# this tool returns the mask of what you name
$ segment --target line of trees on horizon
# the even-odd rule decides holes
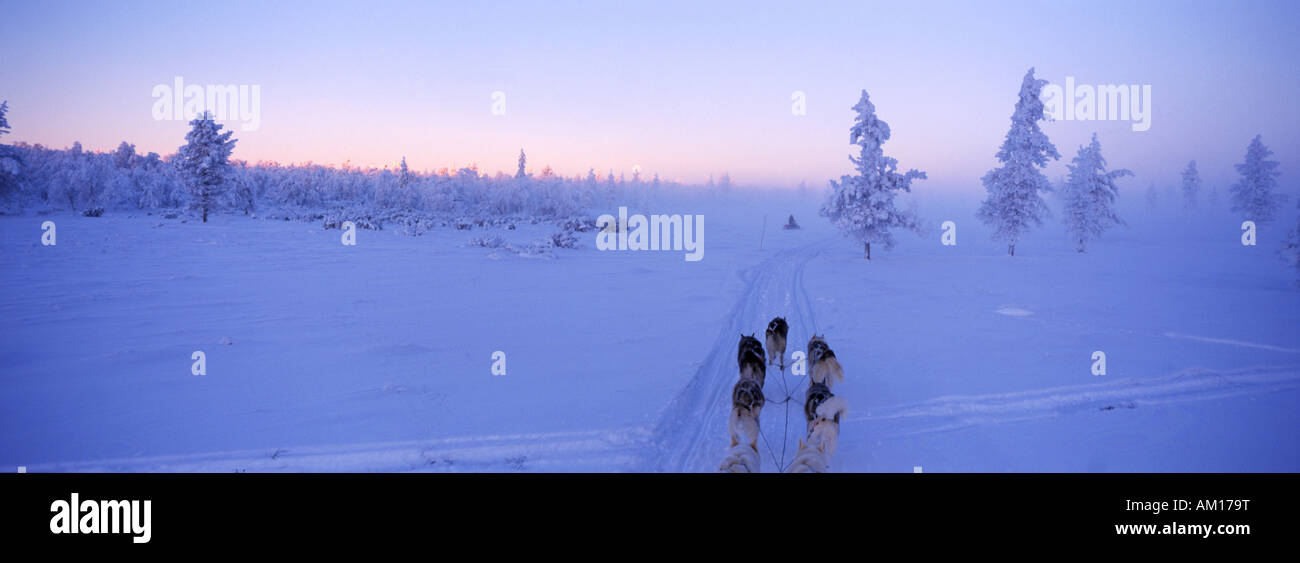
[[[536,175],[527,168],[527,156],[521,148],[517,173],[486,175],[475,164],[460,169],[418,172],[409,168],[403,156],[395,168],[336,167],[314,164],[250,163],[232,158],[237,141],[206,113],[191,121],[185,144],[171,155],[138,154],[134,145],[124,141],[112,152],[85,151],[79,142],[66,149],[51,149],[38,144],[0,145],[0,213],[19,213],[26,209],[66,209],[95,217],[109,210],[159,212],[165,215],[188,213],[205,222],[213,212],[315,219],[330,210],[365,219],[363,223],[377,227],[386,220],[410,221],[413,215],[428,224],[430,217],[482,223],[485,219],[522,218],[534,220],[587,221],[591,210],[618,202],[636,204],[657,192],[687,188],[680,183],[661,180],[657,173],[647,179],[637,169],[630,180],[610,169],[604,176],[590,168],[585,176],[561,177],[548,165]],[[729,174],[724,173],[716,184],[711,176],[705,188],[724,192],[733,186]],[[0,107],[0,135],[9,133],[6,101]]]

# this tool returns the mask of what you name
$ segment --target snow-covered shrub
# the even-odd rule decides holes
[[[341,229],[345,221],[351,221],[360,229],[377,231],[383,229],[383,221],[379,218],[369,213],[355,210],[350,210],[335,209],[325,212],[321,220],[323,229]]]
[[[562,231],[552,235],[549,240],[551,245],[558,248],[574,249],[579,248],[578,239],[569,231]]]
[[[475,237],[468,240],[467,244],[474,247],[493,248],[501,248],[506,246],[505,240],[499,235],[484,235],[486,236]]]

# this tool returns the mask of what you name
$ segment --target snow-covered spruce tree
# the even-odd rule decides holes
[[[1245,219],[1261,223],[1271,221],[1274,217],[1277,208],[1284,198],[1275,192],[1280,172],[1276,170],[1279,163],[1267,158],[1274,153],[1261,142],[1261,138],[1258,134],[1249,145],[1244,163],[1234,166],[1242,178],[1230,187],[1232,211],[1239,214]]]
[[[220,132],[223,126],[216,124],[209,112],[205,113],[190,122],[192,128],[186,136],[187,144],[180,147],[178,153],[178,167],[189,191],[191,208],[201,212],[203,222],[206,222],[209,212],[215,209],[230,170],[229,157],[236,141],[230,138],[233,131]]]
[[[519,179],[523,179],[527,176],[526,169],[526,156],[524,151],[521,147],[518,163],[517,171],[515,177]]]
[[[889,125],[877,117],[867,92],[863,90],[857,104],[851,108],[858,113],[849,135],[850,144],[860,147],[858,156],[848,156],[855,168],[857,175],[843,175],[839,181],[830,181],[831,193],[819,213],[829,219],[846,235],[864,244],[865,259],[870,260],[871,244],[875,242],[886,249],[892,248],[894,241],[891,229],[900,228],[919,231],[919,221],[914,212],[898,210],[894,203],[898,191],[909,192],[912,180],[927,178],[925,173],[913,169],[904,174],[897,173],[897,160],[884,155],[881,147],[891,136]]]
[[[1037,122],[1045,119],[1044,106],[1040,98],[1041,90],[1048,81],[1035,78],[1032,67],[1024,77],[1011,122],[1011,127],[996,157],[1003,164],[988,172],[981,180],[988,194],[977,212],[977,217],[994,228],[993,239],[1008,242],[1008,253],[1014,257],[1015,245],[1032,225],[1041,225],[1048,208],[1040,193],[1052,191],[1050,183],[1040,169],[1047,167],[1049,157],[1059,159],[1060,155],[1055,147],[1041,130]]]
[[[1124,169],[1106,171],[1107,163],[1101,153],[1101,146],[1094,132],[1090,145],[1080,147],[1077,155],[1068,167],[1069,173],[1064,189],[1064,222],[1071,239],[1076,242],[1076,250],[1081,253],[1086,251],[1086,244],[1089,239],[1099,237],[1108,227],[1125,224],[1118,216],[1113,207],[1118,193],[1115,180],[1122,177],[1134,175],[1131,171]]]
[[[1189,162],[1182,174],[1182,189],[1185,209],[1192,210],[1197,207],[1197,201],[1201,183],[1195,160]]]
[[[404,192],[408,189],[412,182],[412,178],[404,155],[401,159],[399,166],[398,185],[402,192]]]

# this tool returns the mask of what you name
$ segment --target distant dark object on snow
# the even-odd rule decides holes
[[[105,210],[101,207],[96,207],[83,211],[83,216],[88,217],[101,217]]]
[[[800,227],[795,220],[792,214],[788,218],[787,224],[783,225],[783,229],[790,230],[796,229],[800,229]]]

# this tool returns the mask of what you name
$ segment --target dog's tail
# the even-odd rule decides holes
[[[841,416],[848,412],[848,405],[846,400],[839,396],[832,396],[821,403],[816,410],[816,415],[820,418],[839,421]]]

